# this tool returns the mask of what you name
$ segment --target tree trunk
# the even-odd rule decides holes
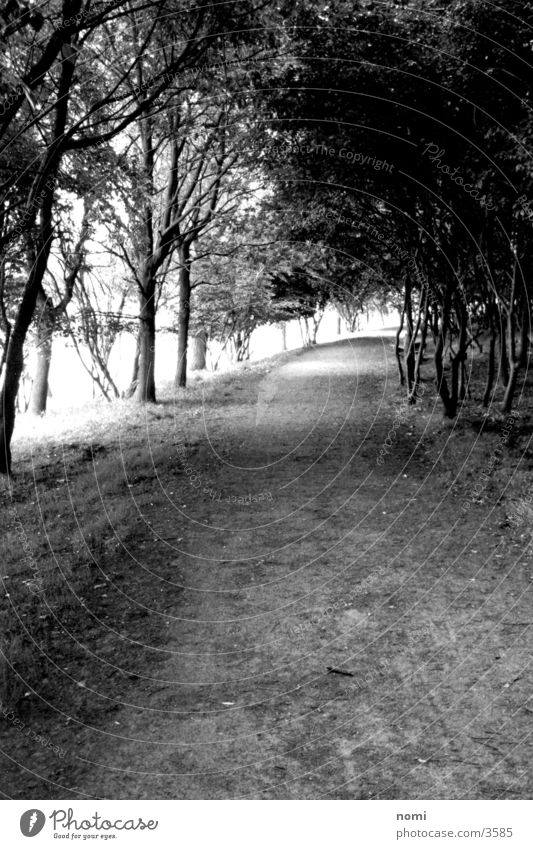
[[[408,403],[414,403],[415,373],[415,339],[413,323],[412,298],[412,286],[410,277],[407,274],[405,282],[405,299],[404,308],[406,324],[406,331],[404,345],[404,363],[407,382]]]
[[[74,73],[76,51],[71,50],[67,41],[62,61],[56,102],[52,136],[29,199],[27,211],[33,210],[26,225],[26,233],[31,232],[37,209],[39,210],[39,228],[31,270],[24,289],[13,327],[6,356],[4,381],[0,395],[0,473],[11,474],[11,442],[15,421],[16,400],[24,364],[23,350],[27,332],[33,317],[38,296],[47,266],[53,237],[52,216],[56,178],[61,158],[59,142],[64,135],[68,110],[70,89]],[[81,4],[76,0],[70,10],[73,14],[78,12]]]
[[[444,371],[443,359],[446,339],[448,331],[451,303],[451,290],[449,286],[442,306],[442,313],[436,341],[434,357],[436,375],[437,389],[443,404],[445,415],[450,418],[454,418],[456,414],[456,402],[450,394],[448,385]]]
[[[239,330],[234,334],[233,341],[235,353],[235,358],[237,362],[242,362],[249,359],[249,353],[250,333],[248,333],[244,330]]]
[[[429,321],[429,289],[426,294],[420,330],[420,345],[416,356],[415,367],[415,393],[416,393],[420,380],[420,372],[421,366],[424,356],[426,346],[428,325]]]
[[[155,323],[155,281],[148,268],[145,273],[145,278],[139,293],[139,302],[140,306],[138,339],[139,351],[138,378],[134,398],[138,403],[156,403],[155,376],[155,342],[156,338]]]
[[[32,317],[35,301],[31,302],[31,290],[27,290],[17,317],[17,321],[10,338],[6,360],[4,383],[0,395],[0,473],[11,474],[11,442],[15,421],[16,401],[24,364],[23,352],[25,337]]]
[[[137,333],[135,351],[133,363],[132,376],[128,389],[124,393],[124,398],[132,398],[135,394],[136,389],[138,384],[139,372],[140,350],[140,332]]]
[[[187,355],[190,315],[190,296],[191,292],[190,271],[190,254],[188,245],[181,245],[178,249],[178,254],[180,263],[179,276],[179,302],[178,325],[178,360],[175,381],[175,388],[182,388],[186,387],[187,377]]]
[[[40,230],[38,246],[11,333],[5,361],[4,381],[0,395],[0,474],[11,474],[11,443],[15,421],[16,401],[24,365],[24,345],[27,333],[34,314],[38,296],[47,266],[53,236],[51,224],[54,189],[53,178],[49,178],[46,185],[40,212]]]
[[[41,311],[39,318],[36,337],[37,349],[37,361],[30,403],[30,412],[34,415],[43,415],[46,411],[49,388],[49,376],[52,354],[53,338],[56,320],[55,314],[47,298],[42,298]]]
[[[507,341],[506,324],[500,307],[498,314],[499,324],[499,378],[500,384],[505,388],[509,382],[509,363],[507,349]]]
[[[281,338],[281,348],[282,352],[287,351],[287,333],[286,322],[282,321],[284,322],[280,322]]]
[[[308,347],[310,345],[309,328],[307,321],[307,318],[303,318],[299,315],[298,320],[299,324],[302,343],[304,347]]]
[[[515,257],[512,279],[512,283],[506,315],[505,330],[506,344],[505,349],[508,368],[507,382],[501,409],[503,413],[509,413],[512,407],[520,366],[519,356],[517,356],[515,333],[516,327],[518,261]]]
[[[30,412],[34,415],[44,415],[46,411],[49,388],[49,376],[52,354],[53,335],[45,330],[42,335],[40,331],[39,336],[37,355],[37,362],[30,403]]]
[[[430,313],[430,324],[431,332],[434,343],[436,346],[439,335],[439,310],[438,305],[439,304],[435,303]]]
[[[507,414],[511,411],[519,373],[520,369],[520,364],[516,349],[515,329],[516,321],[516,299],[517,267],[519,262],[515,259],[510,297],[507,311],[506,332],[506,351],[508,367],[508,378],[501,409],[503,413]]]
[[[396,333],[395,342],[395,353],[397,361],[401,386],[405,385],[405,377],[402,362],[400,340],[401,334],[403,329],[405,314],[405,310],[406,309],[402,308],[400,319],[400,323],[398,329]]]
[[[206,367],[207,340],[205,331],[201,331],[190,338],[190,352],[188,356],[189,366],[190,371],[195,371],[204,370]]]
[[[458,349],[455,355],[453,355],[451,366],[451,405],[456,412],[460,400],[464,400],[465,387],[464,370],[464,364],[466,359],[467,341],[467,322],[468,320],[466,307],[460,294],[456,292],[455,303],[455,310],[459,328]]]
[[[413,385],[410,393],[408,397],[408,402],[412,404],[416,403],[420,381],[420,372],[424,351],[426,339],[428,315],[428,291],[426,290],[421,292],[417,320],[414,330],[412,343],[414,364],[413,369]],[[415,342],[420,331],[421,335],[420,343]]]
[[[2,374],[5,362],[11,330],[11,324],[7,315],[5,300],[5,257],[0,263],[0,321],[4,337],[0,359],[0,375]]]
[[[521,368],[527,368],[529,360],[529,337],[531,330],[531,318],[528,300],[526,295],[523,299],[520,324],[520,337],[519,360],[519,364]]]
[[[506,414],[510,413],[512,408],[519,372],[520,370],[517,362],[512,362],[510,365],[508,382],[505,390],[504,397],[501,408],[501,411]]]
[[[488,307],[490,327],[490,334],[487,369],[487,374],[484,394],[482,403],[484,407],[488,407],[492,397],[493,389],[496,373],[496,365],[495,361],[496,347],[496,327],[494,315],[494,309],[492,305]]]

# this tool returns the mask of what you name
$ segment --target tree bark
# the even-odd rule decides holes
[[[436,343],[434,357],[436,375],[437,389],[443,404],[445,415],[449,418],[455,418],[457,407],[456,401],[450,393],[444,370],[444,366],[443,361],[445,344],[448,331],[451,305],[451,287],[448,286],[444,299]]]
[[[531,330],[531,318],[529,304],[527,296],[524,296],[522,300],[522,305],[520,325],[520,337],[519,360],[519,364],[521,368],[527,368],[529,360],[529,338]]]
[[[187,381],[187,354],[190,318],[190,296],[191,292],[190,269],[190,249],[188,244],[183,244],[178,247],[178,255],[180,264],[179,273],[179,302],[178,325],[178,360],[175,381],[175,388],[185,388]]]
[[[237,330],[233,337],[233,343],[235,354],[235,358],[236,362],[242,362],[249,358],[249,350],[250,334],[243,330]]]
[[[190,371],[195,371],[204,370],[206,367],[207,339],[205,331],[201,331],[190,338],[190,353],[188,357]]]
[[[324,310],[319,308],[312,316],[313,327],[311,341],[311,345],[316,345],[317,341],[318,331],[324,315]]]
[[[30,412],[34,415],[44,415],[46,411],[49,388],[49,375],[52,356],[53,338],[55,326],[55,313],[48,308],[48,304],[46,301],[38,324],[37,333],[37,360],[30,404]]]
[[[15,421],[16,400],[24,364],[23,354],[25,337],[32,318],[37,293],[32,279],[33,273],[26,288],[13,330],[11,334],[6,359],[4,383],[0,395],[0,473],[11,474],[11,442]]]
[[[457,352],[453,356],[451,366],[451,407],[456,411],[460,400],[464,400],[464,396],[466,392],[464,369],[467,347],[467,322],[468,320],[466,307],[461,296],[457,291],[455,298],[455,311],[459,327],[458,348]]]
[[[52,137],[38,174],[34,182],[28,204],[28,210],[39,209],[39,228],[35,244],[36,248],[29,276],[22,295],[10,338],[6,357],[4,382],[0,394],[0,473],[11,475],[11,443],[15,421],[16,400],[24,364],[24,342],[34,314],[38,296],[47,267],[53,238],[52,215],[56,179],[61,157],[60,146],[65,130],[69,101],[69,94],[74,72],[76,54],[65,40],[65,55],[62,62],[53,125]],[[27,233],[35,220],[34,210],[27,225]]]
[[[134,395],[134,399],[139,403],[156,403],[155,376],[155,340],[156,336],[155,325],[155,280],[150,270],[146,269],[139,293],[139,303],[140,307],[138,345],[139,352],[138,377]]]
[[[298,316],[298,320],[302,342],[303,347],[308,347],[310,344],[309,332],[309,328],[307,323],[307,319],[300,316]]]
[[[512,408],[519,372],[520,370],[517,362],[513,362],[510,364],[508,384],[505,389],[504,397],[501,408],[501,411],[506,414],[510,413]]]
[[[490,330],[489,347],[487,365],[487,378],[485,384],[485,391],[483,394],[483,406],[488,408],[492,396],[492,392],[494,385],[494,381],[496,377],[496,324],[494,314],[494,304],[489,304],[487,308]]]
[[[401,352],[400,339],[404,324],[405,312],[404,306],[401,311],[400,319],[400,323],[398,329],[396,333],[395,342],[395,353],[397,361],[399,373],[400,382],[400,386],[403,386],[405,383],[405,377],[402,362]]]
[[[405,280],[405,296],[404,309],[406,324],[406,331],[404,345],[404,362],[407,385],[408,404],[414,403],[415,373],[415,339],[413,323],[412,296],[412,283],[408,274]]]
[[[520,364],[516,349],[515,329],[516,319],[516,301],[517,275],[518,263],[515,258],[511,291],[507,310],[506,323],[506,339],[507,345],[506,349],[508,368],[508,379],[501,408],[502,412],[507,414],[511,411],[519,373],[520,369]]]
[[[507,339],[506,324],[500,307],[498,312],[499,330],[499,378],[500,384],[505,388],[509,382],[509,363],[507,349]]]
[[[487,374],[484,394],[482,403],[484,407],[488,407],[492,396],[496,372],[495,356],[496,350],[496,331],[491,308],[491,312],[490,323],[491,321],[487,369]]]
[[[133,356],[133,368],[131,374],[130,384],[124,393],[124,398],[133,398],[139,380],[139,361],[141,354],[140,334],[138,331],[135,340],[135,353]]]
[[[11,442],[15,422],[16,400],[24,365],[24,345],[27,333],[34,314],[38,296],[47,266],[53,236],[52,225],[53,182],[49,180],[46,185],[46,191],[41,208],[40,230],[38,247],[13,326],[6,355],[4,383],[0,395],[0,473],[11,474]]]
[[[428,325],[429,321],[429,290],[427,290],[425,297],[421,324],[420,327],[420,345],[416,356],[415,367],[415,395],[420,382],[420,372],[421,366],[424,356],[426,346]]]

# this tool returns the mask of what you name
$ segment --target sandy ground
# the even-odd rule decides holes
[[[7,720],[1,723],[3,795],[21,798],[263,798],[268,799],[531,798],[531,599],[533,564],[518,536],[505,526],[505,491],[515,460],[464,510],[492,442],[481,445],[477,433],[445,424],[430,384],[418,409],[406,409],[399,391],[390,340],[375,338],[326,345],[289,355],[270,368],[239,373],[184,419],[179,402],[162,406],[156,433],[147,414],[145,431],[121,434],[121,445],[135,440],[147,469],[123,485],[130,520],[99,558],[102,580],[65,627],[66,642],[80,641],[69,663],[64,640],[34,701],[26,708],[24,733]],[[109,486],[110,468],[103,459],[90,470],[87,486]],[[397,409],[400,422],[382,466],[377,460]],[[60,748],[60,756],[26,735],[32,727]],[[44,482],[42,499],[51,498]]]

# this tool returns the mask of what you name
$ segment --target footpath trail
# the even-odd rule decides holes
[[[530,621],[531,565],[516,564],[502,541],[501,517],[493,504],[461,514],[460,486],[438,459],[452,433],[443,427],[428,449],[425,431],[441,414],[431,414],[430,389],[425,399],[426,414],[400,407],[400,422],[383,465],[376,462],[395,415],[391,395],[401,404],[390,339],[375,337],[322,346],[289,355],[285,361],[260,375],[237,375],[218,403],[205,403],[192,429],[182,430],[178,406],[169,425],[169,463],[155,462],[151,481],[137,505],[131,575],[123,588],[144,586],[132,603],[148,595],[154,600],[145,613],[145,646],[130,642],[119,702],[95,723],[74,723],[64,732],[69,762],[34,791],[57,797],[224,799],[228,798],[527,798],[532,792],[529,687],[530,649],[519,626]],[[96,656],[109,656],[119,639],[103,634],[90,645]],[[166,634],[157,646],[149,644],[152,621]],[[112,680],[108,689],[98,684],[99,697],[117,697]]]

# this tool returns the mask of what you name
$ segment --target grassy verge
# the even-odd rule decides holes
[[[187,444],[201,428],[203,408],[225,407],[234,400],[235,388],[245,389],[288,355],[279,356],[252,364],[244,363],[230,372],[194,375],[188,389],[174,393],[168,385],[160,392],[160,403],[143,408],[130,401],[99,402],[39,418],[19,417],[14,448],[15,477],[11,483],[1,481],[0,508],[4,517],[0,551],[2,589],[0,603],[0,701],[4,709],[23,715],[54,701],[54,679],[58,666],[72,676],[73,685],[64,710],[80,713],[83,703],[90,704],[83,694],[84,666],[92,663],[88,647],[101,629],[113,628],[134,641],[146,626],[143,604],[150,606],[154,600],[146,596],[142,571],[132,568],[132,558],[139,537],[140,507],[150,496],[157,469],[180,476],[183,463],[172,446]],[[164,640],[164,635],[151,634],[151,641]]]

